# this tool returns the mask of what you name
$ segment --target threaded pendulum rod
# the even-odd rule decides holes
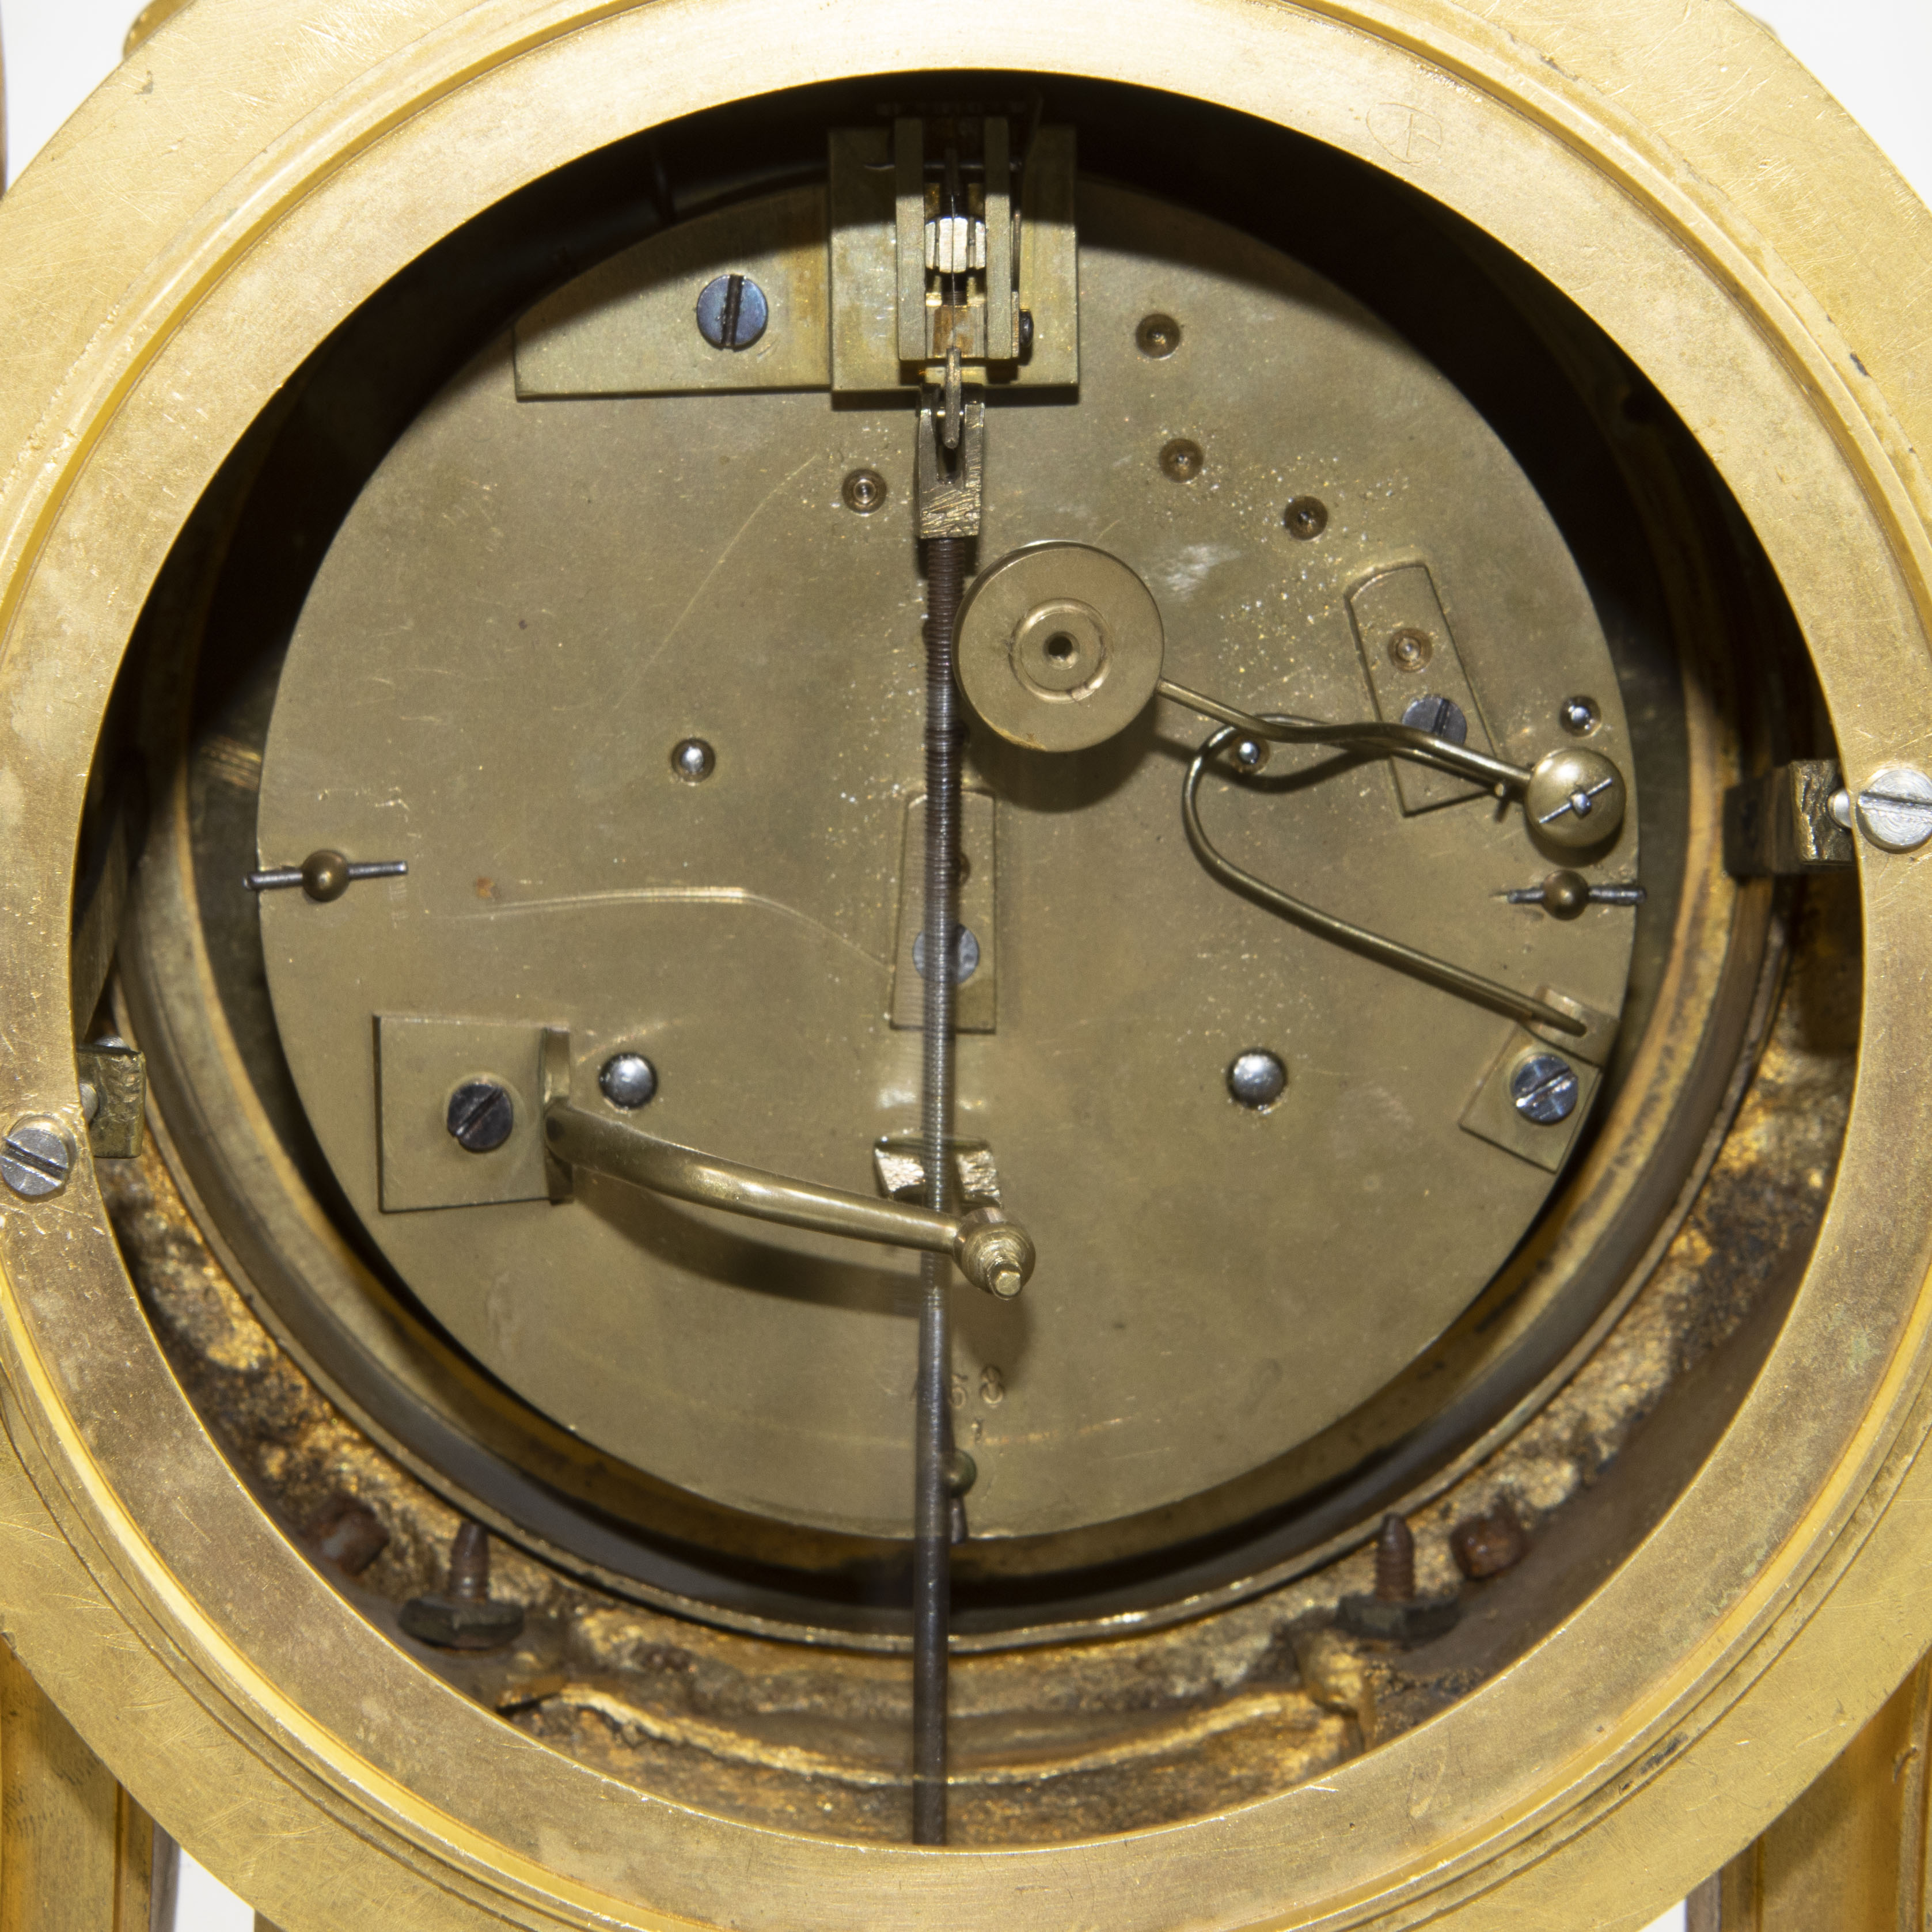
[[[966,538],[935,537],[925,544],[927,571],[925,871],[922,1130],[926,1205],[943,1211],[949,1206],[947,1141],[952,1113],[960,747],[954,671],[954,632],[970,548]],[[916,1444],[914,1601],[914,1842],[943,1844],[946,1836],[946,1753],[950,1521],[950,1263],[946,1256],[922,1255]]]

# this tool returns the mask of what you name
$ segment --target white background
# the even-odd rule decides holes
[[[1921,195],[1932,202],[1932,116],[1925,106],[1932,75],[1932,0],[1763,0],[1754,9],[1868,128]],[[7,140],[5,178],[10,179],[118,60],[125,32],[141,0],[0,0],[0,46],[4,46]],[[253,1932],[250,1910],[184,1856],[176,1932]],[[1681,1906],[1658,1922],[1651,1932],[1682,1932]]]

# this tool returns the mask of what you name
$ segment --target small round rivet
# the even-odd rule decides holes
[[[1174,439],[1164,446],[1159,455],[1160,466],[1166,475],[1174,480],[1186,482],[1193,480],[1201,474],[1204,465],[1204,454],[1199,444],[1190,439]]]
[[[1588,736],[1596,729],[1601,719],[1600,707],[1592,698],[1581,694],[1564,699],[1558,708],[1558,722],[1563,730],[1572,736],[1580,737]]]
[[[1580,1085],[1574,1069],[1568,1062],[1555,1054],[1535,1053],[1520,1061],[1510,1077],[1510,1097],[1517,1112],[1537,1125],[1548,1126],[1560,1124],[1574,1111],[1580,1096]]]
[[[948,1492],[954,1498],[962,1498],[970,1492],[977,1480],[978,1471],[975,1460],[964,1450],[955,1447],[947,1457],[946,1478]]]
[[[1172,356],[1180,344],[1181,330],[1179,323],[1171,316],[1155,312],[1143,317],[1136,329],[1136,344],[1143,355],[1154,359],[1164,359]]]
[[[508,1140],[514,1124],[514,1106],[507,1090],[494,1081],[479,1079],[464,1082],[451,1094],[446,1110],[446,1130],[466,1150],[478,1154],[496,1150]]]
[[[1459,746],[1466,744],[1468,735],[1467,716],[1451,699],[1426,693],[1411,701],[1404,710],[1400,722],[1407,728],[1423,731]]]
[[[44,1116],[28,1116],[15,1121],[0,1145],[0,1178],[14,1195],[26,1199],[42,1199],[62,1191],[70,1176],[74,1150],[55,1120]]]
[[[971,977],[980,963],[981,950],[975,934],[962,924],[954,927],[952,976],[955,983],[962,983]],[[925,933],[922,931],[914,937],[913,951],[914,969],[922,978],[925,976],[927,952]]]
[[[341,898],[350,884],[347,860],[341,853],[325,848],[310,854],[302,865],[302,890],[310,902],[328,904]]]
[[[1893,767],[1880,771],[1856,796],[1857,824],[1870,843],[1886,851],[1900,853],[1916,850],[1932,838],[1932,779],[1912,767]]]
[[[1228,761],[1237,770],[1246,774],[1258,773],[1266,767],[1270,756],[1270,747],[1266,741],[1252,737],[1239,737],[1230,743],[1227,748]]]
[[[643,1107],[653,1099],[658,1088],[658,1078],[652,1062],[635,1052],[622,1052],[608,1058],[598,1072],[598,1089],[612,1106],[628,1112]]]
[[[701,292],[696,306],[697,325],[704,340],[716,349],[741,351],[754,344],[764,332],[770,316],[765,293],[755,282],[740,273],[716,277]]]
[[[1291,536],[1308,542],[1321,536],[1328,526],[1330,514],[1324,502],[1315,496],[1306,495],[1296,497],[1288,504],[1284,512],[1284,525]]]
[[[1227,1068],[1226,1083],[1232,1097],[1244,1107],[1257,1110],[1268,1108],[1280,1097],[1288,1083],[1288,1071],[1283,1061],[1274,1052],[1263,1049],[1250,1049],[1239,1054]]]
[[[870,514],[881,508],[887,500],[888,490],[884,478],[876,470],[862,467],[850,472],[844,478],[842,488],[842,497],[847,507],[859,514]]]
[[[1387,651],[1390,662],[1397,670],[1406,672],[1419,672],[1427,665],[1433,655],[1433,640],[1426,632],[1406,626],[1395,632],[1388,640]]]
[[[673,748],[670,762],[674,775],[685,782],[694,784],[706,780],[716,770],[716,753],[709,742],[700,738],[692,737],[680,740]]]

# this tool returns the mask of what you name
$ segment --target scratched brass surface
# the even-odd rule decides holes
[[[1026,1852],[856,1849],[656,1802],[524,1736],[389,1648],[299,1556],[208,1441],[164,1368],[81,1169],[64,1197],[4,1220],[7,1620],[24,1659],[88,1738],[190,1845],[290,1927],[386,1924],[1055,1924],[1100,1898],[1117,1923],[1553,1924],[1640,1925],[1775,1815],[1892,1690],[1931,1634],[1920,1578],[1928,1179],[1912,1153],[1932,1130],[1920,964],[1932,926],[1918,861],[1862,854],[1865,1056],[1819,1240],[1754,1382],[1725,1392],[1728,1425],[1695,1454],[1677,1498],[1538,1646],[1440,1714],[1304,1786],[1192,1824]],[[64,983],[70,877],[90,748],[130,627],[181,520],[266,399],[342,314],[459,220],[596,142],[738,92],[929,58],[929,39],[885,0],[831,17],[724,0],[608,13],[563,5],[318,7],[294,35],[284,7],[196,0],[72,126],[0,207],[0,304],[22,316],[0,400],[4,482],[0,681],[10,829],[5,1075],[16,1106],[78,1118]],[[1526,4],[1479,16],[1438,1],[1328,10],[1179,3],[1094,20],[1070,0],[981,9],[975,57],[1085,68],[1268,116],[1413,180],[1568,291],[1628,349],[1711,452],[1797,608],[1852,782],[1912,752],[1932,698],[1927,646],[1925,307],[1906,267],[1925,255],[1932,218],[1762,30],[1724,5]]]

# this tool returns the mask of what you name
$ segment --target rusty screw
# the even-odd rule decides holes
[[[520,1605],[490,1597],[489,1540],[486,1532],[477,1523],[466,1522],[460,1526],[451,1545],[446,1588],[443,1592],[412,1598],[404,1606],[399,1622],[406,1634],[440,1648],[473,1651],[498,1648],[514,1641],[521,1631],[525,1615]]]
[[[1457,1622],[1460,1610],[1456,1598],[1426,1599],[1415,1596],[1414,1534],[1401,1516],[1391,1513],[1384,1517],[1376,1544],[1376,1586],[1373,1594],[1345,1596],[1338,1607],[1337,1621],[1341,1628],[1355,1636],[1407,1646],[1446,1634]]]
[[[1452,1554],[1462,1574],[1474,1580],[1493,1576],[1514,1566],[1528,1552],[1528,1537],[1510,1501],[1505,1497],[1490,1513],[1465,1520],[1452,1530],[1450,1540]]]
[[[1404,1519],[1392,1512],[1384,1516],[1376,1540],[1375,1594],[1378,1599],[1388,1603],[1404,1603],[1415,1597],[1414,1535]]]

